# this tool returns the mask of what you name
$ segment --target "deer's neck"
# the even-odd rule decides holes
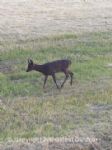
[[[43,66],[41,65],[34,64],[33,69],[33,70],[38,71],[42,73],[43,73]]]

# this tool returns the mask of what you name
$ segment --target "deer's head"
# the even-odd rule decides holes
[[[30,59],[28,59],[28,66],[26,72],[28,72],[33,70],[33,61]]]

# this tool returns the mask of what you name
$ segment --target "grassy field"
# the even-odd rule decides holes
[[[35,40],[25,41],[24,43],[22,40],[19,46],[11,47],[7,45],[8,49],[0,53],[0,141],[6,140],[9,138],[13,139],[18,138],[43,137],[52,137],[73,136],[76,130],[81,130],[86,134],[87,133],[92,136],[92,135],[105,141],[103,136],[107,135],[111,140],[112,138],[110,134],[112,122],[112,68],[107,66],[112,63],[112,32],[99,32],[97,33],[89,33],[77,34],[67,33],[59,35],[52,36],[40,38]],[[33,59],[35,63],[40,64],[50,61],[63,58],[69,58],[72,62],[71,69],[74,74],[74,79],[73,86],[70,86],[69,79],[61,91],[57,90],[51,78],[49,76],[45,91],[42,87],[44,77],[40,73],[36,72],[32,72],[28,73],[26,71],[28,58]],[[57,74],[58,85],[60,85],[64,78],[64,74]]]

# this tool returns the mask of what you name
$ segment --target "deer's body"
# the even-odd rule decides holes
[[[34,70],[38,71],[44,74],[45,75],[52,75],[54,73],[62,72],[66,69],[64,68],[68,68],[68,67],[71,63],[71,61],[67,60],[59,60],[51,62],[50,62],[40,65],[34,64]]]
[[[48,76],[52,76],[55,83],[57,87],[58,88],[59,88],[56,81],[55,73],[62,72],[64,73],[66,77],[65,78],[64,82],[63,82],[61,86],[62,88],[67,79],[70,74],[71,78],[71,86],[72,84],[72,80],[73,74],[72,72],[68,70],[69,66],[71,63],[71,61],[66,59],[62,60],[58,60],[50,62],[40,65],[34,64],[32,60],[28,60],[28,65],[27,72],[34,70],[37,71],[41,72],[44,76],[45,74],[44,86],[42,87],[46,87],[45,86]]]

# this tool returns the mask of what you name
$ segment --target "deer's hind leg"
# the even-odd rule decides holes
[[[65,77],[65,78],[61,86],[61,89],[63,87],[65,83],[69,76],[70,74],[71,79],[70,83],[72,86],[73,78],[73,74],[70,70],[66,70],[64,71]]]
[[[67,72],[65,69],[64,74],[65,74],[65,78],[61,86],[61,89],[63,87],[65,83],[69,76],[68,70]]]
[[[56,79],[55,74],[52,74],[53,81],[55,82],[57,88],[59,89],[59,87],[56,81]]]
[[[73,73],[70,71],[68,71],[69,74],[71,78],[70,84],[72,85],[73,81]]]

